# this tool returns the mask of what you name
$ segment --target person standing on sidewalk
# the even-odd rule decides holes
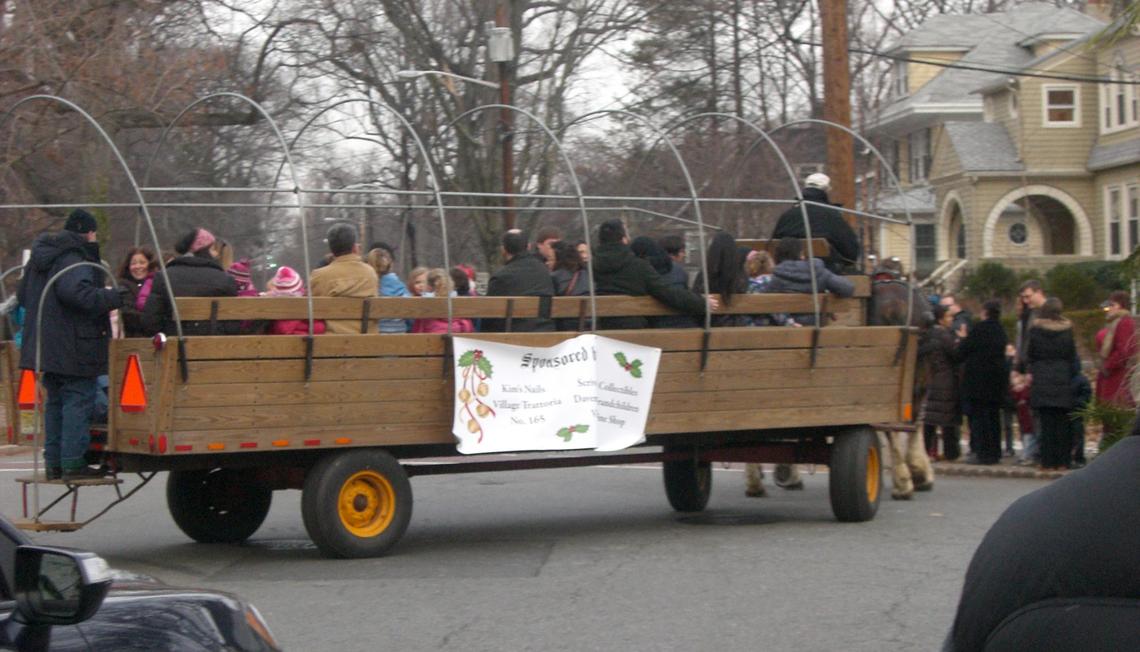
[[[959,428],[961,421],[959,381],[955,354],[958,339],[950,329],[953,317],[946,306],[939,305],[934,308],[935,323],[920,341],[918,355],[924,362],[927,370],[926,389],[922,404],[922,421],[925,434],[932,438],[935,430],[941,428],[943,442],[943,458],[950,461],[956,460],[960,455]]]
[[[1038,318],[1033,321],[1029,329],[1026,355],[1031,377],[1031,404],[1038,414],[1041,443],[1041,465],[1044,470],[1067,469],[1071,461],[1072,431],[1069,421],[1069,413],[1074,406],[1072,381],[1074,376],[1080,369],[1071,322],[1062,316],[1062,302],[1055,297],[1047,300],[1040,309]]]
[[[1001,434],[1000,409],[1009,391],[1005,352],[1007,340],[1004,330],[1000,323],[1001,305],[997,300],[989,300],[983,305],[983,318],[960,343],[956,355],[963,365],[961,396],[969,420],[971,445],[974,455],[970,463],[990,465],[999,463],[1001,456]]]
[[[90,424],[97,397],[97,377],[107,373],[108,349],[110,333],[109,313],[123,305],[123,297],[118,290],[104,288],[103,272],[90,266],[81,266],[60,276],[45,296],[44,290],[53,276],[73,264],[100,261],[96,219],[84,210],[76,209],[69,215],[62,232],[41,234],[36,240],[18,292],[18,301],[27,314],[20,363],[20,368],[35,370],[37,339],[41,352],[40,371],[47,398],[44,410],[45,447],[44,458],[48,479],[75,479],[103,476],[103,470],[86,466],[85,457],[90,439]],[[42,295],[42,331],[36,332]]]

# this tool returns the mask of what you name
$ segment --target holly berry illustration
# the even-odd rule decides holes
[[[575,433],[584,433],[589,430],[589,426],[584,424],[577,424],[562,428],[557,431],[556,436],[560,437],[566,442],[570,442]]]
[[[619,365],[622,366],[625,371],[629,372],[632,377],[641,379],[642,375],[641,367],[643,363],[638,358],[629,362],[623,352],[616,352],[614,356]]]
[[[495,417],[495,410],[480,399],[490,394],[490,385],[486,381],[493,376],[493,367],[482,350],[474,349],[461,354],[457,362],[458,367],[462,369],[462,385],[457,395],[468,417],[467,426],[469,432],[473,434],[478,433],[477,442],[482,442],[484,432],[479,418]]]

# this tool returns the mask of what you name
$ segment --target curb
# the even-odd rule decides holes
[[[935,478],[940,474],[946,476],[977,477],[1010,478],[1046,480],[1054,480],[1066,476],[1068,471],[1040,471],[1032,467],[1020,467],[1002,464],[990,465],[972,465],[960,463],[934,462]]]
[[[0,457],[17,455],[24,453],[29,453],[33,450],[30,446],[18,445],[0,445]]]

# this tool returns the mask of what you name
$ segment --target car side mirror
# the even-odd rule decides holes
[[[102,558],[93,553],[52,547],[24,545],[17,547],[15,555],[15,589],[17,610],[24,622],[33,625],[72,625],[88,619],[99,609],[112,583],[109,565]]]

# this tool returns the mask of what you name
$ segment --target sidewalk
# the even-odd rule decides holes
[[[939,475],[952,476],[1038,479],[1050,480],[1062,477],[1069,471],[1040,471],[1034,466],[1020,466],[1015,463],[1018,458],[1011,456],[1002,458],[999,464],[991,465],[976,465],[964,463],[964,457],[956,461],[939,461],[933,463],[936,479]]]

